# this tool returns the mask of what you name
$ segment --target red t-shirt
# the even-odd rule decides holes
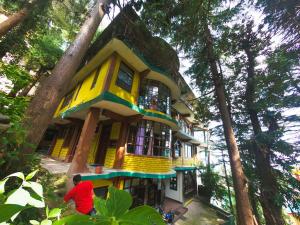
[[[71,189],[64,197],[64,201],[68,202],[71,199],[73,199],[76,205],[76,210],[81,213],[86,214],[90,212],[92,210],[93,206],[93,185],[91,181],[81,181],[81,182]]]

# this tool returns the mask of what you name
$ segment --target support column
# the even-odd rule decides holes
[[[80,136],[78,144],[76,148],[75,154],[67,174],[70,176],[76,173],[89,172],[89,171],[86,165],[90,148],[92,143],[93,138],[97,124],[100,112],[100,109],[96,108],[90,108],[85,120],[84,123]]]
[[[119,138],[117,145],[117,147],[115,159],[114,166],[113,168],[117,169],[121,169],[123,164],[125,153],[125,146],[127,139],[128,132],[129,126],[129,124],[128,123],[123,121],[121,125],[120,133]]]

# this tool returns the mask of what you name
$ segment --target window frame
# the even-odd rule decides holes
[[[81,82],[80,81],[79,86],[75,95],[74,100],[74,102],[77,98],[81,89],[83,82]]]
[[[171,149],[171,140],[172,136],[171,129],[168,125],[155,121],[145,120],[141,120],[134,126],[130,126],[129,131],[127,138],[126,152],[131,154],[135,154],[137,147],[141,153],[140,155],[146,155],[150,149],[151,156],[158,156],[169,157]],[[140,129],[143,129],[143,132],[138,133]],[[151,150],[148,146],[152,146]],[[139,141],[142,140],[142,142]]]
[[[100,72],[101,68],[101,66],[99,66],[96,70],[96,74],[94,75],[92,84],[90,88],[91,91],[95,86],[96,86]]]
[[[65,95],[64,100],[62,104],[61,109],[66,108],[64,107],[70,106],[68,105],[72,102],[75,90],[74,88],[73,90],[72,90]]]
[[[122,61],[120,63],[119,70],[117,75],[117,79],[116,80],[115,85],[121,88],[129,93],[131,93],[134,79],[135,71],[132,69]],[[120,72],[123,72],[126,76],[131,78],[131,81],[130,86],[127,86],[127,83],[120,79]]]

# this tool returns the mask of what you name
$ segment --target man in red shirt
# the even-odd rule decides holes
[[[73,180],[74,186],[64,197],[64,201],[67,202],[71,199],[75,202],[76,208],[77,211],[83,214],[91,215],[95,215],[96,212],[93,206],[93,198],[94,196],[93,185],[91,181],[81,181],[81,176],[82,175],[78,174],[73,177]]]

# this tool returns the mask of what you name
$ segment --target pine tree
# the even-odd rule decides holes
[[[253,217],[247,190],[247,181],[242,168],[238,148],[233,130],[227,103],[223,80],[217,65],[219,60],[220,53],[220,49],[216,40],[216,36],[212,37],[211,29],[216,29],[213,31],[223,32],[225,27],[223,25],[230,17],[233,12],[232,10],[221,10],[221,1],[187,1],[181,1],[177,2],[169,1],[152,1],[144,6],[144,17],[147,23],[151,25],[154,30],[170,38],[173,43],[178,46],[193,59],[193,63],[198,65],[196,73],[197,80],[204,79],[207,83],[215,92],[215,97],[219,112],[223,122],[223,127],[226,141],[229,153],[237,205],[236,207],[238,220],[238,225],[247,224],[253,224]],[[222,11],[218,14],[214,14],[218,9]],[[206,78],[201,77],[206,75]]]

